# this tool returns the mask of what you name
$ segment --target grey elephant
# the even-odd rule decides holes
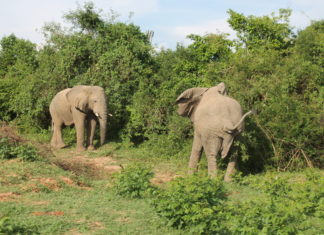
[[[227,156],[235,137],[244,130],[244,121],[245,117],[254,112],[250,111],[243,115],[241,105],[234,99],[228,96],[227,95],[226,88],[224,83],[221,83],[216,86],[209,88],[193,88],[185,90],[177,99],[175,103],[178,105],[178,114],[185,117],[189,117],[194,126],[194,138],[192,146],[192,150],[189,163],[189,175],[197,171],[197,166],[203,150],[204,150],[207,157],[208,165],[208,174],[212,177],[216,175],[217,168],[216,161],[217,154],[221,151],[221,157],[224,158]],[[224,179],[226,181],[230,181],[232,175],[236,169],[237,159],[234,157],[230,159]]]
[[[84,135],[85,127],[87,130],[87,141],[86,145],[89,150],[94,149],[93,142],[97,121],[100,125],[100,141],[101,145],[105,142],[107,118],[107,109],[105,92],[103,88],[98,86],[89,86],[79,85],[72,88],[68,88],[58,92],[52,100],[49,107],[52,120],[52,127],[53,133],[51,141],[51,146],[56,149],[65,147],[62,137],[62,132],[61,132],[63,125],[75,125],[77,138],[77,150],[80,151],[85,150],[84,141]]]

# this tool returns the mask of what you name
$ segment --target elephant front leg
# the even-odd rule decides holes
[[[78,114],[78,118],[74,118],[75,122],[76,133],[77,137],[77,145],[76,147],[77,151],[83,151],[85,150],[84,143],[84,138],[85,120],[85,116],[80,116],[80,114]]]
[[[200,138],[195,133],[194,137],[191,154],[189,162],[189,167],[188,174],[192,174],[196,172],[197,170],[198,163],[201,157],[202,151],[202,144]]]
[[[95,149],[93,144],[93,140],[95,132],[96,124],[97,124],[96,120],[92,117],[87,121],[87,135],[88,133],[87,138],[87,149],[89,150],[93,150]]]

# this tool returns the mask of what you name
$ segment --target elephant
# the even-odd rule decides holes
[[[197,167],[203,150],[205,151],[208,163],[208,175],[215,178],[217,169],[216,161],[218,153],[221,152],[221,158],[225,158],[228,154],[235,137],[243,131],[244,127],[244,119],[255,111],[249,111],[243,115],[243,112],[240,104],[234,99],[228,96],[227,93],[225,84],[222,82],[217,85],[209,88],[201,87],[191,88],[186,90],[178,96],[175,103],[179,106],[177,111],[180,116],[189,117],[194,127],[194,136],[189,163],[189,168],[188,173],[192,174],[197,171]],[[230,159],[224,179],[226,181],[231,181],[231,175],[236,171],[237,159],[233,157]]]
[[[86,145],[87,149],[92,150],[94,149],[93,140],[97,121],[100,125],[100,145],[104,144],[106,136],[107,114],[106,96],[103,88],[98,86],[90,86],[80,85],[62,90],[55,95],[50,104],[49,108],[52,120],[52,129],[53,133],[51,141],[51,145],[55,150],[67,146],[63,143],[61,128],[62,130],[63,125],[68,126],[74,124],[76,129],[77,142],[76,147],[77,151],[81,151],[85,150],[84,141],[84,129],[87,128],[87,140]]]

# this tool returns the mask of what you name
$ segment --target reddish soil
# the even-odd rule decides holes
[[[0,193],[0,202],[7,201],[12,201],[17,200],[20,195],[16,193],[12,192],[7,192],[5,193]]]
[[[64,212],[62,211],[55,211],[45,212],[41,212],[35,211],[37,212],[33,212],[32,215],[37,216],[51,215],[52,216],[63,216],[64,214]]]

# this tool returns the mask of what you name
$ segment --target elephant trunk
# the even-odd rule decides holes
[[[106,133],[107,121],[107,111],[105,110],[106,111],[102,114],[100,120],[99,118],[100,130],[100,144],[103,145],[105,141],[106,137]]]

